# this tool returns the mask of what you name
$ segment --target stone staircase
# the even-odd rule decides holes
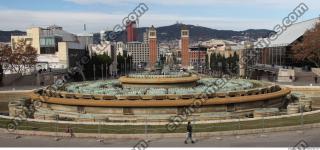
[[[300,71],[299,72],[295,72],[296,80],[296,82],[303,82],[310,83],[314,83],[314,78],[316,75],[316,74],[310,71],[311,72]],[[320,81],[319,78],[318,81]]]

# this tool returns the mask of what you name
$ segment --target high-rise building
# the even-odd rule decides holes
[[[183,68],[187,68],[190,64],[189,57],[189,32],[188,28],[184,25],[183,24],[181,31],[181,63]]]
[[[149,62],[149,45],[148,43],[136,42],[128,42],[127,44],[126,42],[125,48],[127,52],[127,53],[131,55],[133,59],[132,62],[133,63],[132,66],[136,69],[140,67],[145,68]]]
[[[137,41],[136,27],[136,23],[137,22],[133,21],[129,23],[126,28],[127,34],[127,42],[130,42]]]
[[[125,51],[132,56],[133,60],[133,64],[132,64],[134,68],[138,68],[142,67],[143,68],[148,67],[146,68],[154,69],[154,67],[159,57],[159,50],[157,40],[157,35],[156,30],[153,26],[148,29],[147,29],[145,34],[144,35],[144,41],[142,42],[135,41],[133,42],[127,42],[125,45]]]
[[[149,65],[151,69],[154,67],[157,61],[158,56],[158,52],[157,37],[156,29],[155,29],[153,25],[149,30],[149,36],[148,34],[149,40],[148,39],[149,43]]]

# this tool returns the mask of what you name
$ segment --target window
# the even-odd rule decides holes
[[[44,38],[40,38],[40,46],[45,47],[51,47],[55,46],[55,41],[54,37],[42,37]]]
[[[150,36],[155,36],[155,32],[150,32]]]
[[[182,35],[187,36],[188,35],[188,31],[182,31]]]
[[[41,47],[40,50],[40,54],[55,54],[56,50],[56,48],[54,47]]]

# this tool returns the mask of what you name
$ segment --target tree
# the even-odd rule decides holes
[[[233,65],[232,67],[233,63],[232,62],[233,58],[232,60],[233,56],[230,55],[228,58],[225,58],[227,66],[226,66],[228,71],[231,71],[232,73]]]
[[[103,69],[100,68],[102,68],[101,66],[107,65],[107,67],[105,68],[107,68],[106,72],[109,72],[110,66],[111,65],[113,60],[112,60],[110,56],[109,56],[105,53],[98,55],[94,55],[92,58],[93,65],[94,63],[96,66],[96,70],[97,68],[98,72],[102,72]],[[100,76],[100,74],[97,75]],[[100,67],[97,67],[98,66]]]
[[[9,54],[10,53],[11,53],[10,47],[7,45],[0,45],[0,87],[2,84],[3,78],[4,76],[3,63],[7,62]]]
[[[212,53],[210,59],[210,64],[211,70],[216,70],[218,66],[218,62],[217,58],[218,60],[216,53]]]
[[[2,86],[3,76],[4,78],[4,72],[2,68],[2,64],[0,64],[0,86]]]
[[[312,63],[316,66],[319,67],[320,63],[320,23],[316,23],[314,27],[307,31],[305,33],[301,40],[294,43],[293,44],[292,48],[293,50],[293,56],[296,60],[300,61],[304,61],[306,60]]]
[[[177,57],[175,53],[172,54],[173,60],[173,64],[178,64],[178,62]]]
[[[25,40],[19,40],[15,46],[15,47],[14,51],[10,46],[6,45],[0,47],[0,60],[1,66],[3,70],[1,71],[8,70],[15,73],[22,74],[28,72],[27,69],[31,70],[34,66],[36,64],[37,56],[37,51],[29,44],[27,44]]]
[[[102,65],[106,64],[107,66],[107,72],[109,72],[110,66],[111,65],[113,60],[112,59],[112,58],[105,53],[101,55],[97,55],[99,62],[100,65]]]
[[[123,72],[124,68],[125,59],[123,55],[118,54],[117,57],[117,64],[118,74],[121,74]]]
[[[232,58],[232,64],[233,62],[232,67],[233,65],[233,71],[234,73],[238,73],[239,71],[239,56],[235,51]]]
[[[128,56],[127,57],[127,64],[130,64],[128,65],[129,67],[129,71],[131,71],[133,66],[133,57],[134,56],[130,55]]]
[[[7,68],[9,68],[9,64],[8,63],[12,60],[11,55],[12,57],[12,52],[11,48],[7,45],[1,45],[0,50],[0,56],[1,68],[2,72]]]
[[[112,59],[105,53],[101,55],[97,55],[97,57],[99,64],[105,64],[110,65],[112,63]]]
[[[221,64],[221,68],[224,73],[228,70],[226,70],[227,68],[227,61],[224,55],[220,55],[220,52],[219,54],[219,61]]]
[[[209,63],[209,57],[207,53],[205,56],[205,69],[208,69]]]
[[[160,54],[160,56],[159,60],[161,65],[165,64],[166,58],[164,55]]]

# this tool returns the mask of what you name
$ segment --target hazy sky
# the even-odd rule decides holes
[[[140,26],[149,26],[154,25],[154,27],[175,24],[177,21],[188,24],[199,25],[216,29],[234,30],[257,29],[265,28],[266,29],[271,29],[290,13],[299,4],[303,2],[309,7],[309,11],[305,13],[303,17],[299,19],[301,21],[313,18],[318,17],[320,13],[320,0],[305,0],[301,1],[297,0],[0,0],[0,30],[24,30],[29,27],[34,26],[45,26],[53,24],[59,25],[63,27],[68,31],[75,33],[81,33],[83,29],[83,24],[86,24],[88,32],[98,32],[103,29],[107,29],[111,30],[116,24],[120,24],[123,18],[127,16],[141,2],[145,3],[150,8],[140,19]]]

